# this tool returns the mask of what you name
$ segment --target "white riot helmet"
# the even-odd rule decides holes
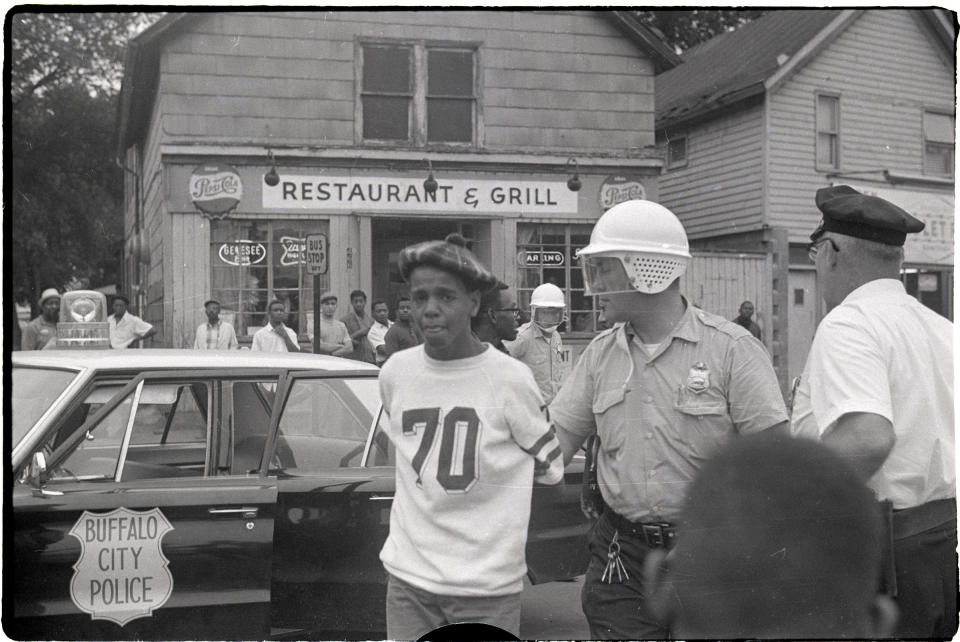
[[[561,289],[552,283],[543,283],[532,291],[530,303],[532,321],[545,332],[553,332],[563,320],[565,305],[564,295]]]
[[[586,294],[596,295],[639,291],[648,295],[663,292],[673,281],[684,273],[690,257],[688,241],[682,224],[672,212],[658,203],[644,200],[631,200],[616,205],[602,215],[593,228],[589,244],[577,252],[583,271]]]

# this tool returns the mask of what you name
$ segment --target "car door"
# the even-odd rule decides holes
[[[143,373],[119,390],[65,438],[54,425],[26,467],[17,473],[12,494],[14,533],[13,603],[14,618],[4,622],[11,637],[34,639],[190,639],[263,638],[269,633],[270,569],[277,491],[275,482],[258,476],[246,478],[218,477],[215,473],[215,447],[220,441],[219,378],[228,372]]]
[[[378,556],[388,532],[390,507],[394,488],[394,469],[370,469],[362,466],[371,427],[379,407],[378,385],[375,371],[338,374],[292,373],[279,386],[271,427],[269,460],[262,463],[271,476],[276,475],[279,493],[272,589],[274,596],[272,619],[276,633],[339,639],[358,636],[377,640],[385,634],[384,604],[386,575]]]

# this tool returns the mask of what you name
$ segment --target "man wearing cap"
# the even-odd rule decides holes
[[[144,339],[156,334],[156,329],[149,323],[134,315],[127,312],[129,301],[126,296],[119,294],[114,297],[113,306],[114,314],[108,317],[109,332],[111,347],[115,349],[124,349],[134,346]]]
[[[953,367],[953,324],[909,296],[899,278],[906,234],[922,231],[924,224],[894,204],[880,198],[859,193],[848,185],[818,189],[815,202],[823,216],[808,248],[828,312],[817,329],[795,397],[791,431],[796,435],[818,438],[850,462],[879,498],[891,505],[895,585],[886,587],[896,598],[902,616],[895,636],[903,638],[951,638],[957,630],[957,557]]]
[[[587,295],[598,296],[603,315],[614,327],[599,333],[585,349],[548,409],[568,462],[588,437],[599,435],[596,463],[598,486],[602,496],[599,518],[589,537],[590,560],[580,597],[593,639],[668,639],[668,625],[648,610],[641,571],[649,551],[672,547],[687,488],[704,462],[729,440],[774,428],[785,431],[787,416],[776,375],[764,346],[745,329],[721,317],[695,308],[680,293],[679,280],[690,258],[687,236],[678,218],[662,205],[644,200],[630,200],[608,209],[594,225],[589,244],[579,252]]]
[[[317,342],[317,353],[343,357],[349,357],[353,352],[354,348],[346,325],[334,317],[338,303],[338,297],[331,291],[326,291],[320,297],[320,336]],[[312,327],[308,333],[312,335]]]
[[[238,348],[238,343],[233,326],[219,317],[221,306],[219,301],[211,299],[204,303],[204,308],[207,318],[207,322],[200,325],[197,330],[193,349],[208,350],[230,350]]]
[[[41,295],[39,303],[42,312],[24,327],[21,339],[21,350],[41,350],[52,340],[56,340],[60,303],[60,293],[54,288],[47,288]]]
[[[531,372],[524,365],[479,340],[471,331],[470,318],[478,312],[481,294],[495,287],[498,279],[469,251],[463,238],[453,234],[444,241],[430,241],[404,248],[399,255],[400,274],[410,285],[413,316],[425,339],[423,344],[393,354],[380,371],[380,390],[390,438],[396,449],[396,491],[390,515],[389,535],[379,555],[388,573],[386,605],[387,638],[411,640],[447,624],[466,622],[494,625],[518,636],[532,489],[534,481],[556,485],[563,477],[562,455],[551,425],[540,409],[541,399]]]

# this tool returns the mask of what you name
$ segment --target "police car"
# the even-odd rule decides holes
[[[387,535],[394,488],[394,452],[381,415],[376,366],[321,355],[177,350],[51,350],[12,353],[11,433],[13,543],[7,542],[5,633],[19,639],[224,639],[384,637],[385,575],[377,555]],[[537,583],[582,575],[587,562],[585,540],[588,524],[578,508],[582,461],[568,466],[566,485],[535,488],[527,552],[530,581]]]

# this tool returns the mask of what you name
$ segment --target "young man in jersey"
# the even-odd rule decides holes
[[[393,354],[380,372],[380,390],[397,454],[396,491],[391,513],[390,532],[380,556],[389,574],[386,605],[387,635],[389,639],[415,639],[443,625],[465,622],[493,625],[517,636],[519,632],[521,593],[526,566],[524,557],[533,481],[555,484],[563,477],[562,455],[553,429],[540,410],[542,400],[529,368],[476,338],[471,331],[470,318],[478,312],[481,295],[497,285],[497,278],[476,259],[459,236],[451,235],[447,241],[431,241],[404,248],[399,255],[400,273],[409,284],[415,320],[424,337],[424,344]]]

